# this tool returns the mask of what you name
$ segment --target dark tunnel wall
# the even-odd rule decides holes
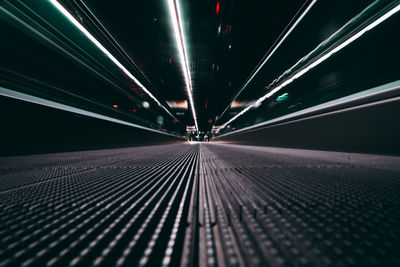
[[[0,156],[57,152],[86,150],[121,147],[170,143],[183,141],[184,140],[169,136],[131,127],[88,117],[26,102],[5,97],[0,97],[0,108],[1,116],[0,123],[1,127],[0,150]]]
[[[317,115],[267,126],[240,133],[223,136],[213,139],[216,141],[222,141],[241,144],[285,147],[352,152],[400,155],[400,98],[398,97],[389,100],[384,100],[376,103],[372,103]]]

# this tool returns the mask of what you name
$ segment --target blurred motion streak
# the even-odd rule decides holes
[[[154,95],[135,77],[102,45],[99,41],[80,24],[64,7],[55,0],[48,0],[68,19],[72,23],[94,44],[113,62],[130,78],[138,85],[161,107],[172,117],[175,118],[169,111],[166,107],[164,107]]]
[[[338,44],[332,49],[328,47],[328,51],[324,51],[323,55],[316,59],[311,59],[312,62],[307,65],[301,70],[298,71],[279,85],[266,94],[262,97],[258,99],[254,105],[251,105],[244,109],[235,116],[222,125],[220,129],[224,128],[239,117],[241,116],[251,109],[260,106],[262,102],[266,99],[270,97],[283,88],[294,81],[295,79],[299,78],[313,68],[317,66],[323,62],[331,56],[344,48],[362,36],[363,34],[379,25],[381,23],[395,14],[400,10],[400,4],[397,5],[366,26],[339,44]],[[289,72],[299,63],[304,62],[305,58],[308,58],[313,52],[326,43],[346,27],[351,21],[340,29],[319,45],[312,51],[308,55],[304,57],[300,60],[295,65],[285,72],[282,76]],[[361,14],[373,6],[375,2],[365,9]]]

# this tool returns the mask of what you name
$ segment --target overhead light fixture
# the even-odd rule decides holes
[[[142,88],[145,93],[149,96],[162,108],[171,116],[175,119],[175,118],[169,111],[166,107],[161,104],[158,100],[140,81],[121,64],[103,45],[81,24],[56,0],[49,0],[53,5],[56,8],[74,25],[96,46],[119,68],[131,79],[140,87]]]
[[[399,4],[393,8],[371,23],[352,36],[336,47],[297,73],[292,77],[285,81],[281,84],[257,100],[255,104],[249,106],[233,117],[227,122],[220,127],[219,130],[224,128],[239,117],[241,116],[249,110],[254,107],[258,107],[264,100],[269,98],[277,92],[291,83],[296,79],[300,78],[302,76],[310,70],[322,63],[332,55],[338,52],[359,38],[363,35],[368,31],[374,28],[393,15],[399,11],[400,11],[400,4]]]
[[[182,18],[180,9],[179,0],[167,0],[172,22],[173,30],[174,30],[175,38],[180,58],[182,69],[184,73],[186,88],[193,117],[196,129],[198,130],[197,118],[194,106],[192,91],[193,91],[192,87],[190,71],[188,63],[188,59],[186,47],[185,37],[184,33],[183,28]]]
[[[142,103],[142,107],[147,109],[151,106],[150,105],[147,101],[143,101]]]

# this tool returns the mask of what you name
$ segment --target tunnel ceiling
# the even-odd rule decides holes
[[[185,1],[171,0],[143,1],[67,0],[32,1],[28,2],[14,0],[1,3],[2,20],[1,31],[9,38],[0,40],[4,52],[0,75],[0,86],[87,110],[122,120],[165,131],[185,134],[187,126],[195,125],[194,116],[201,131],[209,131],[213,125],[228,125],[231,118],[250,105],[257,107],[254,102],[274,88],[274,84],[286,79],[295,71],[317,59],[367,25],[397,6],[396,1],[341,0],[333,2],[310,0],[305,1],[215,0],[209,1],[199,0]],[[394,67],[400,54],[394,51],[399,41],[390,33],[399,23],[399,15],[390,23],[383,23],[380,31],[369,33],[369,39],[362,38],[358,43],[319,67],[263,104],[250,119],[238,119],[231,127],[241,127],[366,89],[396,80],[399,76]],[[180,33],[183,37],[192,92],[188,93],[188,82],[174,29],[173,16],[168,3],[176,3],[175,12],[179,12]],[[362,78],[378,72],[377,79]],[[271,54],[268,64],[259,65]],[[234,99],[238,100],[236,108],[230,105]],[[75,25],[65,18],[69,16],[76,21]],[[304,57],[314,50],[312,57]],[[61,13],[60,7],[70,14]],[[94,43],[88,33],[99,43]],[[388,42],[379,42],[384,37]],[[79,24],[88,32],[84,33]],[[373,49],[376,53],[367,53]]]
[[[199,129],[208,130],[215,119],[230,102],[234,94],[246,79],[266,51],[279,36],[304,3],[304,1],[260,1],[256,0],[246,1],[209,1],[196,0],[192,1],[181,1],[181,6],[192,80],[195,107],[199,123]],[[87,6],[121,45],[128,54],[145,74],[165,100],[187,100],[185,85],[171,24],[171,20],[166,1],[113,1],[112,5],[108,1],[86,0]],[[178,118],[186,125],[193,125],[193,120],[190,112],[185,112],[185,116]],[[217,14],[217,4],[219,9]]]

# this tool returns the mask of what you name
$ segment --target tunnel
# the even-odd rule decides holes
[[[0,0],[0,266],[347,266],[400,266],[400,0],[296,0],[149,0],[145,1],[67,0]]]

